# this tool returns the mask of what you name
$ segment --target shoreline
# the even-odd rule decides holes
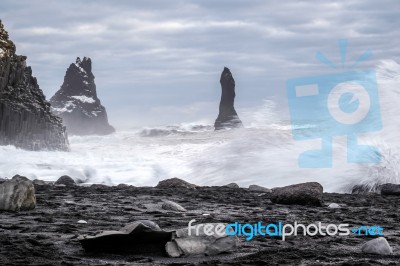
[[[373,265],[396,264],[400,259],[400,237],[398,227],[400,197],[374,194],[349,194],[323,193],[324,204],[320,207],[299,205],[286,205],[271,203],[270,194],[240,188],[221,187],[173,188],[135,187],[122,185],[113,187],[98,185],[88,187],[82,186],[67,186],[35,185],[37,205],[34,210],[15,213],[0,211],[0,264],[5,265],[37,264],[66,265],[104,265],[108,264],[133,265],[235,265],[268,263],[270,265],[291,265],[295,264],[314,265],[323,265],[340,264],[353,265],[362,263]],[[347,222],[353,226],[372,225],[378,224],[384,228],[385,237],[393,248],[394,255],[381,255],[365,254],[361,252],[361,245],[373,238],[367,236],[319,237],[304,236],[288,237],[286,241],[273,237],[256,236],[250,242],[239,236],[240,244],[235,253],[196,258],[169,258],[162,255],[131,254],[127,255],[85,253],[78,240],[79,235],[98,233],[105,230],[118,230],[127,224],[139,220],[150,220],[156,222],[163,230],[174,230],[187,227],[188,222],[193,219],[199,222],[228,222],[254,223],[258,221],[273,222],[281,221],[310,223],[319,221],[323,223],[340,223]],[[161,209],[162,200],[171,200],[186,208],[187,212],[177,212]],[[331,209],[326,206],[333,202],[339,204],[341,208]],[[77,222],[83,219],[87,224]]]

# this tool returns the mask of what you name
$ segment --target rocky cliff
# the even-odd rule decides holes
[[[0,20],[0,145],[13,145],[17,147],[32,150],[68,150],[69,146],[67,136],[61,120],[61,119],[51,113],[50,106],[38,84],[36,78],[32,76],[32,69],[26,65],[26,56],[15,55],[16,49],[14,44],[10,39]]]
[[[51,99],[52,111],[56,114],[63,118],[63,121],[67,128],[68,134],[79,135],[104,135],[112,133],[115,131],[113,127],[109,125],[106,110],[97,96],[96,86],[94,80],[94,76],[92,72],[92,63],[90,58],[84,57],[82,61],[78,56],[75,63],[71,64],[67,70],[64,78],[64,82],[61,87]]]
[[[221,98],[219,108],[219,114],[216,120],[214,125],[216,130],[228,128],[232,128],[243,127],[242,123],[237,114],[234,108],[235,90],[235,82],[231,73],[229,69],[225,67],[221,75],[220,81],[222,90]]]

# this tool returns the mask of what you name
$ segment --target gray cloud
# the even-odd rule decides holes
[[[219,84],[219,75],[225,65],[230,67],[237,82],[237,103],[239,109],[262,104],[262,99],[274,97],[281,107],[285,109],[285,81],[289,78],[306,75],[314,75],[330,70],[317,61],[314,56],[316,51],[324,52],[333,62],[340,62],[337,40],[344,38],[349,39],[348,62],[354,62],[363,51],[370,48],[374,54],[373,59],[362,66],[371,66],[383,59],[400,60],[398,48],[400,18],[397,13],[400,8],[400,2],[395,0],[373,1],[354,0],[346,1],[227,1],[93,1],[21,1],[3,0],[0,5],[0,16],[17,47],[18,53],[26,55],[42,88],[47,96],[51,97],[61,84],[67,67],[78,56],[88,56],[92,58],[98,93],[109,112],[111,122],[118,125],[154,124],[204,119],[211,120],[215,118],[220,91]]]

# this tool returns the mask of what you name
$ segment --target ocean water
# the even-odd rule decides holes
[[[153,186],[165,178],[178,177],[199,185],[220,185],[235,182],[244,187],[253,184],[263,185],[269,188],[309,181],[317,181],[323,185],[326,192],[349,192],[354,184],[374,185],[388,182],[400,183],[400,118],[400,66],[393,61],[384,61],[377,68],[377,75],[383,127],[382,131],[361,135],[358,142],[377,146],[383,156],[380,164],[351,164],[346,162],[346,137],[333,137],[333,168],[310,169],[298,168],[298,157],[301,152],[320,147],[321,139],[309,141],[293,141],[289,122],[281,120],[274,110],[274,103],[269,101],[251,113],[240,115],[246,128],[214,132],[211,122],[198,122],[149,128],[138,128],[119,132],[106,136],[70,137],[71,152],[34,152],[21,150],[11,146],[0,146],[0,177],[11,177],[16,174],[24,175],[32,179],[36,178],[52,182],[62,175],[68,175],[85,183],[101,183],[109,185],[124,183],[139,186]],[[298,127],[307,127],[311,125],[303,124]]]

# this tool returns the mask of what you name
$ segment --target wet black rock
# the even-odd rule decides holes
[[[239,188],[239,185],[236,183],[230,183],[228,184],[223,186],[223,187],[230,188]]]
[[[36,78],[32,76],[32,69],[27,65],[26,61],[27,57],[14,54],[17,50],[14,44],[10,39],[0,20],[0,145],[13,145],[20,148],[31,150],[61,150],[65,151],[69,150],[68,138],[64,127],[60,118],[51,113],[50,106],[38,84]]]
[[[222,90],[221,98],[219,108],[219,114],[214,125],[216,131],[221,129],[243,127],[242,123],[237,114],[234,108],[235,90],[235,82],[231,73],[229,69],[225,67],[221,75],[220,81]]]
[[[400,184],[394,184],[389,183],[381,185],[381,194],[384,195],[391,195],[400,196]]]
[[[71,186],[75,186],[76,184],[76,183],[73,178],[70,177],[66,175],[62,176],[55,182],[55,185],[60,185]]]
[[[101,233],[94,236],[86,235],[80,236],[78,239],[86,252],[101,253],[123,253],[136,254],[155,253],[164,254],[166,243],[171,239],[172,233],[161,230],[159,226],[155,222],[147,220],[139,220],[141,221],[136,221],[127,225],[118,231],[104,231]]]
[[[323,194],[323,186],[316,182],[306,182],[308,183],[303,183],[284,187],[280,188],[274,188],[271,194],[271,198],[270,198],[273,203],[284,204],[308,205],[317,206],[323,206],[323,200],[322,198]]]
[[[52,111],[59,116],[63,118],[63,121],[67,128],[68,133],[74,135],[104,135],[113,133],[115,130],[108,122],[108,118],[106,110],[97,95],[96,86],[94,80],[94,76],[92,72],[92,63],[90,58],[84,57],[82,61],[78,56],[75,63],[71,64],[67,70],[64,78],[64,82],[61,87],[51,99]]]
[[[158,183],[156,187],[159,188],[179,188],[194,189],[197,187],[196,185],[189,183],[181,179],[174,177],[175,178],[167,179],[163,180]]]

